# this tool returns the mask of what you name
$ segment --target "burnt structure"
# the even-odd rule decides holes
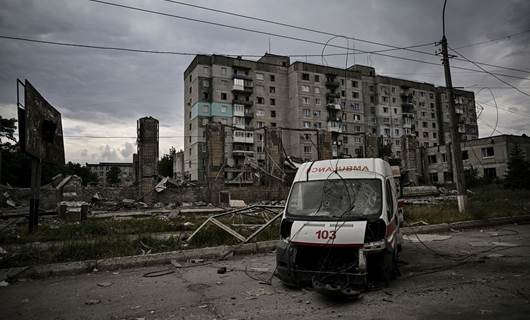
[[[135,165],[137,171],[138,185],[138,197],[146,203],[150,205],[154,202],[154,187],[157,183],[158,171],[159,149],[159,121],[152,117],[142,117],[137,122],[137,153]]]

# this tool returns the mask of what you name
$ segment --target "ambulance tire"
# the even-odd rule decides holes
[[[395,250],[393,251],[386,251],[382,252],[375,256],[371,257],[368,262],[370,278],[378,282],[384,282],[388,286],[390,280],[395,277]]]
[[[394,270],[395,266],[395,250],[391,252],[386,251],[382,254],[381,275],[381,280],[383,280],[388,287],[389,281],[395,278],[395,274]]]

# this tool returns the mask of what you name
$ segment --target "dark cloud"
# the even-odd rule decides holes
[[[137,118],[149,114],[161,120],[161,135],[172,136],[182,135],[182,73],[193,57],[113,52],[32,44],[0,39],[0,112],[11,115],[15,100],[15,78],[27,78],[62,112],[65,135],[135,136]],[[0,6],[0,34],[47,40],[149,49],[207,53],[262,54],[268,49],[270,37],[273,54],[321,53],[321,46],[136,12],[85,1],[55,0],[4,0]],[[265,1],[224,0],[220,1],[193,1],[198,4],[290,23],[395,45],[408,45],[436,41],[441,38],[441,13],[443,1],[406,0],[402,1],[316,1]],[[530,2],[526,0],[498,1],[452,1],[447,4],[447,38],[454,47],[487,40],[530,29]],[[305,38],[325,42],[328,36],[212,13],[159,1],[136,1],[110,0],[116,2],[186,16]],[[510,39],[462,49],[461,53],[474,60],[530,70],[530,32]],[[65,140],[68,159],[79,161],[130,161],[135,139],[114,140],[76,139]],[[372,55],[349,56],[349,63],[372,64],[378,73],[443,85],[442,67],[414,63]],[[493,89],[499,106],[520,114],[530,114],[527,107],[529,98],[509,89]],[[453,78],[456,86],[506,87],[491,76],[454,69]],[[528,117],[500,110],[499,127],[511,133],[528,133]],[[480,134],[488,136],[496,120],[496,113],[490,96],[481,92],[477,100],[488,104],[480,119]],[[183,139],[161,139],[161,153],[167,152],[170,146],[182,147]],[[440,58],[407,52],[391,53],[438,63]],[[509,82],[530,93],[530,81],[505,78]],[[384,48],[356,41],[348,44],[362,50],[374,50]],[[328,58],[330,65],[344,66],[344,57]],[[530,78],[530,74],[501,70],[505,73]],[[473,68],[469,63],[453,61],[454,66]],[[308,58],[307,62],[320,63],[320,57]],[[336,39],[333,44],[346,45],[345,39]],[[432,53],[437,48],[430,46],[421,49]],[[326,53],[341,52],[345,50],[329,48]]]

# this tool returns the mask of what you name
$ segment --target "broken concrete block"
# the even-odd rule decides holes
[[[229,206],[235,208],[243,208],[247,206],[245,202],[242,200],[235,200],[231,199],[229,202]]]
[[[135,203],[135,200],[131,199],[123,199],[122,201],[122,205],[125,207],[130,208],[134,207]]]
[[[96,286],[103,287],[108,287],[112,286],[113,283],[111,282],[101,282],[96,284],[98,285]]]

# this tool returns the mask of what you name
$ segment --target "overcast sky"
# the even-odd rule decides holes
[[[0,39],[0,114],[4,117],[16,116],[16,78],[27,79],[62,113],[64,136],[106,136],[135,137],[137,118],[149,115],[160,119],[160,136],[183,136],[183,72],[192,60],[192,56],[165,55],[64,47]],[[52,41],[140,49],[197,53],[264,54],[268,49],[270,39],[272,54],[320,54],[322,46],[129,10],[82,0],[0,0],[0,35]],[[333,1],[300,0],[280,1],[219,0],[215,1],[192,1],[196,4],[398,46],[404,46],[439,41],[441,37],[441,16],[443,0]],[[451,47],[457,47],[530,30],[530,1],[449,0],[446,15],[446,34]],[[503,133],[530,134],[530,97],[521,94],[487,74],[453,69],[453,84],[477,92],[476,99],[485,108],[479,119],[480,137],[489,136],[497,119],[492,94],[486,88],[479,92],[479,87],[491,87],[499,108],[498,130]],[[250,28],[322,42],[329,40],[328,36],[215,13],[157,0],[107,0],[113,2],[161,12]],[[530,71],[530,31],[507,39],[460,49],[460,53],[472,60]],[[77,162],[130,161],[136,149],[135,138],[103,139],[65,137],[66,159]],[[442,66],[422,64],[373,55],[359,54],[355,58],[355,63],[375,66],[376,73],[440,85],[444,84]],[[160,139],[160,154],[167,153],[170,146],[183,147],[183,137]],[[438,62],[440,58],[395,50],[387,54]],[[502,77],[525,92],[530,93],[530,81]],[[386,48],[351,40],[349,45],[362,50],[378,50]],[[530,79],[530,73],[485,67],[489,70]],[[345,57],[327,58],[328,64],[344,67]],[[453,60],[452,65],[476,69],[472,64]],[[345,53],[344,49],[328,48],[325,53]],[[333,41],[334,45],[347,46],[346,40],[340,38]],[[321,63],[321,57],[309,57],[308,62]],[[418,50],[434,52],[435,46],[426,46]],[[352,64],[354,59],[351,55],[347,64]]]

